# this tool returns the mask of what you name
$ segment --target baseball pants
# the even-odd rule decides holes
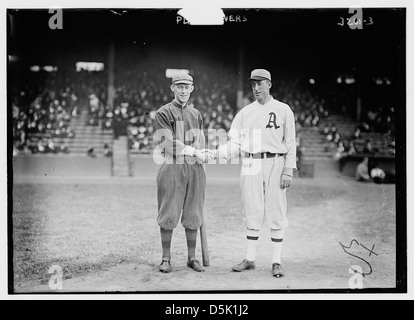
[[[281,189],[281,177],[285,164],[285,157],[273,157],[275,158],[258,159],[244,158],[241,173],[242,207],[245,227],[248,229],[261,230],[264,225],[275,230],[280,230],[288,227],[287,212],[287,206],[286,189]]]
[[[157,175],[158,197],[158,217],[157,221],[159,226],[165,230],[172,230],[176,228],[181,216],[181,222],[184,228],[192,230],[197,230],[202,226],[203,220],[203,210],[205,197],[206,179],[206,174],[204,166],[200,164],[190,164],[186,162],[182,164],[172,164],[164,163],[160,168]]]

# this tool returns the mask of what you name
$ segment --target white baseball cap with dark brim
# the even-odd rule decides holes
[[[271,76],[270,72],[264,69],[256,69],[251,72],[251,78],[250,76],[249,80],[255,80],[259,81],[263,80],[267,80],[271,81]]]
[[[175,76],[174,75],[172,82],[174,84],[188,84],[192,85],[193,84],[193,80],[192,76],[191,76],[187,74],[180,74]]]

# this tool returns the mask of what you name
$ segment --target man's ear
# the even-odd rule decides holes
[[[270,81],[268,81],[269,89],[273,88],[272,87],[272,82]]]
[[[194,90],[194,86],[192,84],[190,92],[191,94]]]
[[[171,84],[170,87],[171,91],[174,92],[174,86],[175,88],[174,84]]]

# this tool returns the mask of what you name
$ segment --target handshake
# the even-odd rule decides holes
[[[218,150],[203,149],[201,150],[195,150],[194,155],[197,159],[197,162],[201,164],[205,164],[213,160],[217,159],[218,155]]]

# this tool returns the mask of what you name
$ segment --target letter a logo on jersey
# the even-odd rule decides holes
[[[274,113],[270,113],[269,116],[270,116],[268,124],[268,125],[265,127],[270,129],[275,128],[275,130],[279,129],[281,127],[277,125],[276,120],[276,114]]]

